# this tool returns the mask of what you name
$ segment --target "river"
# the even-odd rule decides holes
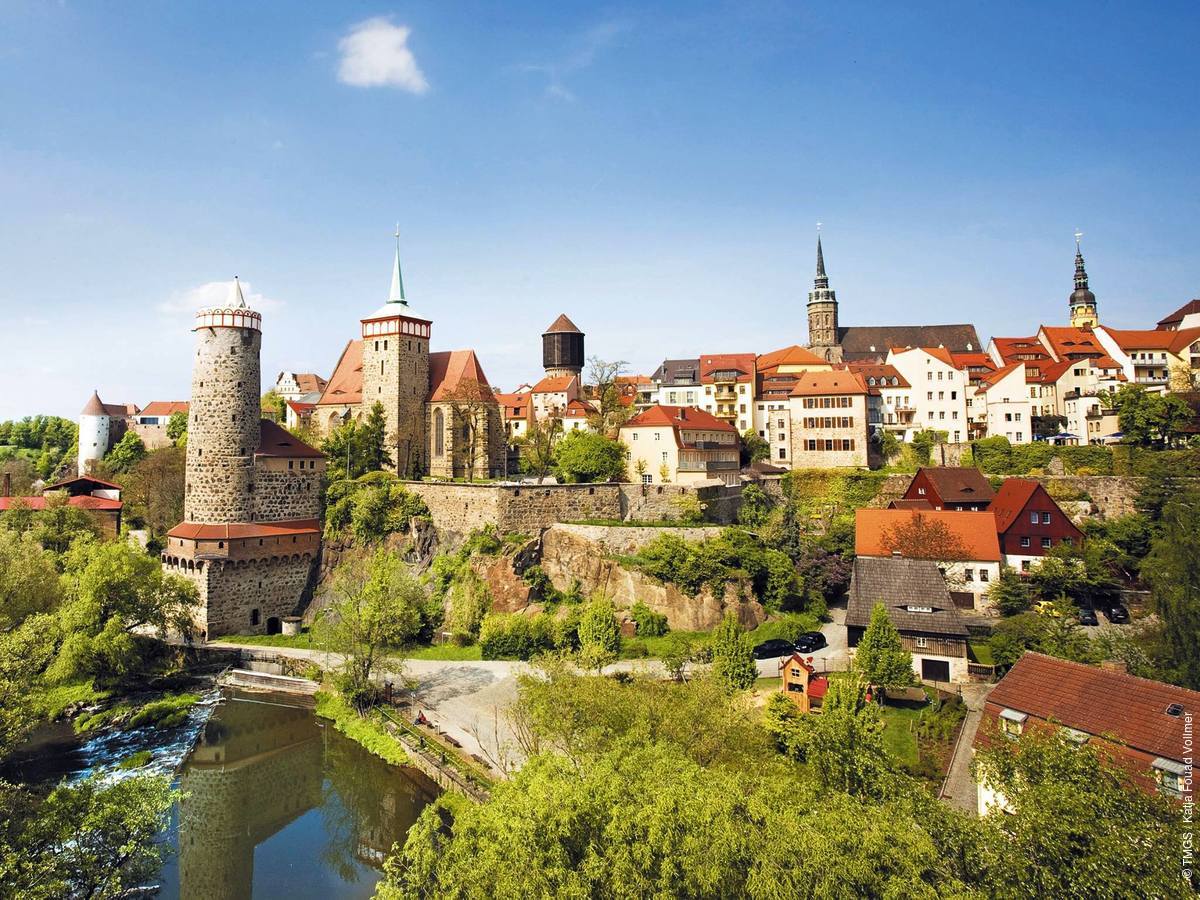
[[[166,732],[143,729],[112,733],[82,743],[62,729],[47,729],[12,773],[28,781],[97,774],[108,779],[127,776],[115,764],[136,750],[151,750],[151,764],[134,772],[175,771],[182,798],[172,811],[170,827],[164,837],[173,848],[160,874],[160,896],[172,900],[242,900],[246,898],[361,898],[373,895],[383,861],[394,843],[401,841],[423,808],[436,797],[440,789],[417,771],[388,765],[342,735],[295,700],[277,695],[213,691],[194,709],[186,726]]]

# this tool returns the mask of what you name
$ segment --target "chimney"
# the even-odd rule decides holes
[[[0,497],[9,497],[11,494],[11,474],[6,471],[3,475],[3,479],[2,488],[0,488]]]
[[[686,407],[679,407],[679,416],[680,420],[687,420],[687,411]]]

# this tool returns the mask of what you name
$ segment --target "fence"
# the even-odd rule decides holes
[[[489,787],[495,781],[491,774],[468,762],[459,754],[456,746],[449,744],[448,739],[434,733],[425,733],[386,707],[377,707],[385,720],[386,727],[405,748],[413,764],[436,783],[445,789],[456,790],[477,802],[485,802],[490,795]]]

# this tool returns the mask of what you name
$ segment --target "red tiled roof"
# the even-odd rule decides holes
[[[317,404],[315,403],[307,403],[289,400],[284,402],[298,415],[302,416],[314,409]]]
[[[944,502],[962,502],[989,501],[996,495],[990,483],[976,467],[929,466],[920,468],[917,472],[924,474]]]
[[[68,498],[68,504],[74,507],[87,510],[106,511],[113,511],[122,509],[123,505],[122,501],[86,495],[76,495]],[[23,503],[33,510],[45,509],[49,498],[45,495],[24,497],[0,497],[0,512],[8,510],[19,503]]]
[[[885,364],[850,362],[845,364],[846,369],[860,375],[867,382],[868,388],[872,393],[878,393],[878,387],[893,387],[908,388],[912,386],[894,365]],[[882,383],[872,386],[869,381],[873,376],[876,380],[887,379],[887,384]],[[891,383],[892,378],[896,379],[896,385]]]
[[[828,362],[800,345],[793,345],[758,356],[756,364],[759,371],[784,365],[812,365],[829,366]]]
[[[996,367],[994,363],[987,353],[983,352],[959,352],[950,354],[956,368],[963,369],[974,367],[983,367],[993,371]]]
[[[1108,735],[1133,748],[1168,759],[1181,760],[1185,752],[1185,722],[1200,714],[1200,692],[1028,651],[1014,665],[987,697],[987,704],[1011,709],[1097,736]],[[1177,703],[1184,709],[1179,716],[1167,715],[1166,708]]]
[[[291,373],[296,381],[299,388],[303,393],[309,393],[323,391],[327,384],[327,380],[314,373]]]
[[[1105,331],[1124,351],[1137,350],[1165,350],[1176,354],[1196,340],[1200,340],[1200,328],[1181,329],[1176,331],[1158,330],[1118,330],[1105,327]]]
[[[169,537],[181,538],[191,540],[219,540],[299,535],[319,532],[319,521],[314,519],[273,522],[216,524],[189,523],[185,522],[174,527],[167,533]]]
[[[577,380],[575,376],[569,375],[561,375],[563,376],[544,377],[534,385],[531,391],[533,393],[555,393],[566,392],[569,388],[572,382]]]
[[[756,363],[756,356],[752,353],[736,353],[732,354],[715,354],[703,355],[699,358],[700,366],[700,383],[713,383],[715,373],[732,371],[737,373],[735,378],[736,382],[747,382],[752,380],[754,376]]]
[[[1001,558],[995,518],[990,511],[981,512],[932,510],[859,508],[856,512],[855,541],[856,555],[868,557],[890,557],[893,549],[884,545],[884,535],[895,528],[906,524],[920,514],[926,521],[942,523],[960,541],[970,560],[999,562]]]
[[[153,401],[140,411],[139,415],[144,416],[164,416],[168,417],[177,412],[181,412],[187,414],[189,410],[189,403],[186,401]]]
[[[920,498],[912,499],[901,499],[892,500],[889,504],[888,509],[910,509],[933,510],[933,506],[929,500]]]
[[[295,458],[323,458],[323,453],[301,441],[277,423],[265,419],[260,421],[260,443],[255,455],[270,457]]]
[[[563,414],[565,418],[586,418],[597,413],[596,408],[590,403],[586,401],[576,399],[569,402]]]
[[[332,375],[317,405],[353,405],[361,402],[362,380],[362,360],[363,342],[359,340],[349,340],[344,348]]]
[[[792,397],[868,394],[867,385],[860,374],[846,370],[821,371],[817,370],[799,374],[795,385],[790,392]]]
[[[1052,359],[1050,355],[1035,335],[1030,337],[1003,338],[995,337],[992,340],[1005,364],[1022,361],[1033,362]],[[1034,357],[1029,360],[1018,360],[1014,358],[1018,354]]]
[[[685,430],[699,430],[737,432],[734,426],[728,422],[718,419],[706,411],[692,407],[667,406],[659,404],[651,407],[626,421],[622,426],[622,431],[626,428],[651,427],[662,427],[667,426]]]
[[[1179,324],[1185,316],[1193,314],[1200,314],[1200,299],[1193,299],[1186,303],[1181,307],[1172,313],[1160,320],[1157,324],[1159,330],[1167,330],[1165,326]]]
[[[1028,502],[1037,491],[1040,486],[1038,482],[1032,480],[1015,478],[1007,478],[1002,484],[989,508],[995,514],[997,531],[1002,534],[1015,522]]]
[[[563,333],[582,333],[574,323],[564,314],[560,314],[554,322],[549,327],[544,334]]]
[[[429,367],[431,388],[430,401],[437,401],[453,399],[466,400],[490,400],[494,398],[494,394],[473,350],[444,351],[429,354]]]
[[[531,410],[531,396],[529,392],[519,392],[515,393],[494,393],[495,399],[500,406],[503,414],[506,419],[528,418]]]
[[[992,372],[983,375],[980,379],[979,390],[985,390],[1001,381],[1015,369],[1024,364],[1020,362],[1016,362],[1005,366]]]

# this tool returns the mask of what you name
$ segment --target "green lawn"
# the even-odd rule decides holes
[[[990,645],[986,640],[973,640],[969,642],[969,650],[971,659],[976,662],[983,665],[993,665],[995,664]]]
[[[906,706],[884,705],[881,710],[885,726],[883,740],[888,753],[901,764],[915,766],[918,761],[918,750],[915,723],[921,712],[921,708]]]
[[[427,660],[476,661],[481,659],[481,649],[479,645],[459,646],[449,643],[439,645],[412,647],[404,651],[404,657],[412,659]]]

